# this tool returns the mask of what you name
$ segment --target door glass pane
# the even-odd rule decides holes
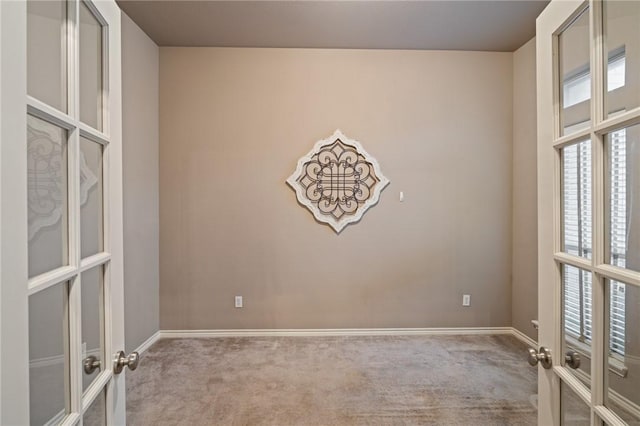
[[[592,198],[591,169],[591,142],[587,140],[573,145],[568,146],[562,149],[562,177],[563,251],[567,253],[582,257],[591,258],[592,254],[592,210],[591,206]]]
[[[103,346],[104,337],[103,330],[104,330],[103,311],[101,307],[103,302],[103,266],[90,269],[81,274],[82,324],[83,378],[83,390],[87,390],[86,389],[104,368],[105,364]],[[97,367],[91,372],[85,371],[84,362],[92,362]]]
[[[573,391],[570,387],[563,382],[561,382],[561,417],[562,415],[561,424],[563,425],[580,426],[590,426],[590,409]]]
[[[28,115],[27,122],[28,200],[29,278],[68,264],[68,237],[67,166],[67,132],[49,123]]]
[[[102,130],[103,97],[103,66],[102,57],[103,51],[102,26],[84,2],[80,0],[80,51],[79,55],[80,67],[80,117],[81,121],[99,130]]]
[[[66,37],[66,2],[59,0],[38,1],[28,0],[27,5],[27,80],[28,94],[57,109],[66,112],[67,108]]]
[[[608,318],[609,332],[610,364],[617,365],[616,369],[608,368],[608,388],[605,405],[630,424],[640,424],[640,417],[632,413],[640,413],[640,326],[640,287],[614,281],[606,280],[606,287],[609,300],[609,313]]]
[[[592,276],[590,272],[568,265],[563,265],[563,296],[564,354],[575,353],[580,359],[579,367],[574,370],[564,359],[563,364],[581,380],[586,386],[590,388],[590,367],[592,332]]]
[[[88,408],[85,412],[83,416],[83,426],[102,426],[106,425],[105,395],[104,390],[96,398]]]
[[[640,105],[640,1],[605,1],[604,5],[605,19],[605,33],[606,47],[608,54],[608,66],[605,99],[609,116],[617,112],[632,109]]]
[[[82,258],[98,253],[103,251],[103,179],[102,156],[102,145],[81,137],[80,140],[80,173],[81,221],[81,254]]]
[[[640,125],[635,125],[606,135],[606,150],[608,158],[605,172],[606,180],[605,184],[607,205],[605,213],[607,230],[606,235],[609,262],[613,265],[634,270],[640,272],[640,215],[635,205],[640,196]]]
[[[65,384],[67,376],[66,368],[67,346],[65,334],[66,321],[65,310],[67,295],[67,283],[61,283],[36,293],[29,297],[29,349],[30,417],[32,425],[58,424],[65,414],[66,404],[65,396],[66,392]]]
[[[590,109],[591,87],[589,39],[589,10],[587,9],[559,35],[559,51],[560,98],[561,102],[560,115],[560,135],[568,134],[578,130],[577,124],[588,122],[590,118]]]

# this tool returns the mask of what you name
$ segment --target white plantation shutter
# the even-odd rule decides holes
[[[564,270],[565,324],[565,331],[580,341],[585,342],[591,340],[592,332],[592,281],[590,273],[570,266],[565,266]]]
[[[609,143],[611,171],[610,191],[611,197],[610,226],[611,264],[617,266],[626,267],[627,235],[627,205],[626,176],[627,171],[626,164],[626,133],[624,129],[611,134]],[[610,290],[610,337],[611,351],[623,355],[625,348],[625,285],[615,281],[611,281]]]
[[[591,258],[592,240],[592,218],[591,145],[589,140],[563,149],[563,207],[564,251],[577,256]],[[611,134],[609,143],[610,167],[610,215],[611,265],[626,267],[625,259],[627,248],[626,131],[623,129]],[[571,266],[565,265],[563,273],[564,283],[564,323],[565,331],[579,340],[588,343],[592,335],[592,278],[590,273]],[[625,285],[611,280],[610,289],[610,351],[624,356],[625,348]],[[568,78],[563,83],[563,107],[567,108],[590,98],[591,77],[588,68]],[[626,58],[624,47],[615,52],[610,52],[607,77],[607,90],[611,91],[625,85]],[[585,122],[566,127],[567,132],[584,127]]]
[[[586,141],[563,149],[563,159],[564,249],[567,253],[585,257],[591,257],[591,228],[592,224],[591,205],[591,141]],[[590,273],[567,265],[564,269],[564,283],[565,331],[581,341],[591,340],[592,330],[592,282]]]
[[[591,143],[587,141],[563,149],[563,172],[564,250],[568,253],[585,257],[591,257],[591,229],[592,225],[591,208]],[[610,156],[611,236],[611,263],[616,266],[625,267],[626,243],[627,239],[626,206],[626,135],[625,129],[612,133],[610,141]],[[590,341],[592,336],[592,277],[590,273],[571,266],[564,266],[564,326],[567,333],[584,342]],[[625,285],[612,280],[610,288],[610,351],[624,356],[625,344]]]

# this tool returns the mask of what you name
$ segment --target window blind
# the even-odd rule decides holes
[[[589,140],[563,149],[563,200],[564,250],[568,253],[584,257],[591,257],[592,232],[591,197],[592,190],[591,174],[591,146]],[[624,268],[627,236],[626,215],[626,138],[625,129],[612,133],[610,140],[610,181],[611,263]],[[589,272],[567,265],[563,269],[564,287],[564,323],[565,331],[580,341],[587,343],[592,339],[592,276]],[[610,287],[610,351],[624,356],[625,344],[625,285],[612,280]]]
[[[611,264],[617,266],[626,267],[627,236],[627,194],[626,181],[627,171],[626,164],[627,160],[626,151],[626,131],[623,129],[611,134],[609,138],[610,174],[610,236]],[[625,285],[615,281],[611,281],[610,288],[610,343],[612,352],[624,355],[625,347]]]
[[[574,255],[591,258],[592,240],[592,220],[591,211],[592,199],[591,146],[589,140],[563,149],[563,205],[564,251]],[[609,214],[611,265],[626,267],[627,235],[627,180],[626,131],[622,129],[609,135],[609,181],[610,209]],[[590,273],[567,265],[563,269],[564,289],[564,325],[566,333],[588,344],[592,335],[592,278]],[[610,352],[625,355],[625,284],[612,280],[609,287],[610,317]],[[563,109],[571,106],[590,99],[591,78],[588,66],[584,69],[567,76],[563,82]],[[626,81],[626,58],[624,46],[609,54],[607,76],[607,91],[612,91],[625,85]],[[579,123],[566,127],[566,131],[574,131],[589,123]]]
[[[578,144],[563,148],[563,200],[564,250],[568,253],[579,256],[586,257],[591,257],[591,229],[592,225],[591,202],[591,141],[585,141]],[[582,342],[591,341],[592,331],[592,281],[590,273],[571,266],[567,265],[563,269],[564,281],[564,324],[566,332]]]

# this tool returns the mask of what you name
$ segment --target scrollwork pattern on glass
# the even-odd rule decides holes
[[[33,240],[41,229],[57,224],[62,219],[68,201],[67,196],[67,157],[66,153],[67,141],[63,139],[65,134],[53,125],[37,119],[29,119],[27,129],[28,142],[27,147],[28,185],[28,219],[29,241]],[[80,151],[80,201],[83,206],[87,201],[91,190],[99,180],[88,166],[84,155]]]

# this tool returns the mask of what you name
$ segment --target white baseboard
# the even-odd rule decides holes
[[[152,346],[155,342],[161,338],[161,331],[157,331],[152,335],[145,341],[136,349],[134,350],[140,355],[141,355],[148,350],[150,346]]]
[[[512,332],[513,336],[517,338],[524,343],[533,348],[537,349],[538,343],[533,339],[523,333],[519,330],[515,328],[512,328]]]
[[[160,330],[160,338],[204,338],[227,337],[251,337],[304,336],[308,337],[317,336],[398,336],[421,335],[482,335],[513,334],[513,327],[474,327],[470,328],[368,328],[346,329],[236,329],[214,330]]]

